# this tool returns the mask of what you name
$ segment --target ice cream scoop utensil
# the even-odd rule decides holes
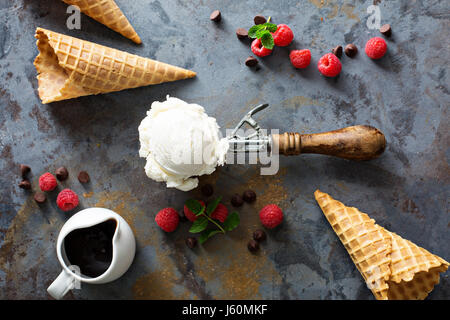
[[[386,145],[386,140],[384,134],[379,130],[371,126],[365,125],[358,125],[327,132],[310,134],[302,134],[295,132],[288,132],[280,134],[267,135],[265,132],[252,117],[254,114],[267,108],[269,104],[263,104],[254,108],[244,116],[228,138],[230,146],[229,150],[236,153],[243,152],[257,152],[268,151],[277,152],[283,155],[298,155],[304,153],[311,153],[328,155],[353,160],[368,160],[373,159],[379,156],[384,152]],[[250,125],[255,131],[247,136],[238,135],[238,130],[245,124]]]

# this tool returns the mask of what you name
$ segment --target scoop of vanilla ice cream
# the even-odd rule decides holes
[[[176,188],[183,191],[188,191],[198,186],[198,180],[195,176],[210,174],[214,171],[217,165],[223,165],[229,146],[227,138],[219,138],[219,127],[215,118],[208,116],[205,112],[204,108],[196,104],[191,104],[176,98],[167,96],[167,100],[162,102],[154,101],[150,109],[138,128],[140,141],[139,155],[147,160],[145,170],[147,176],[156,181],[165,181],[168,188]]]

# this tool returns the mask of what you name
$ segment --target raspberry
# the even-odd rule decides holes
[[[267,228],[271,229],[276,227],[277,226],[282,222],[283,218],[283,213],[279,207],[277,205],[273,204],[269,204],[262,208],[259,214],[260,219],[262,224]]]
[[[272,33],[273,38],[274,40],[274,44],[277,46],[288,46],[292,41],[294,37],[294,35],[292,31],[287,25],[283,24],[279,24],[278,26],[277,24],[277,28],[276,32]]]
[[[215,210],[211,213],[211,217],[214,219],[218,220],[223,223],[224,223],[228,215],[228,210],[226,206],[220,203],[219,203]]]
[[[179,223],[179,217],[178,212],[173,208],[169,207],[163,209],[158,212],[155,218],[155,220],[159,227],[165,231],[166,232],[173,232],[177,227]]]
[[[374,37],[367,41],[365,48],[365,51],[368,57],[372,59],[378,59],[382,58],[385,54],[387,50],[387,46],[386,41],[382,38],[378,37]]]
[[[56,201],[57,204],[60,209],[64,211],[68,211],[72,210],[78,206],[79,202],[79,200],[77,194],[70,189],[63,189],[58,195]]]
[[[251,49],[254,54],[260,57],[263,57],[271,54],[273,50],[263,47],[260,39],[256,39],[252,42],[251,47]]]
[[[332,53],[328,53],[323,56],[322,56],[318,62],[318,68],[321,73],[325,76],[330,77],[334,77],[338,75],[341,71],[342,67],[340,60],[333,54]]]
[[[184,213],[187,219],[193,222],[198,218],[192,211],[191,212],[185,204],[184,206]],[[199,202],[200,202],[202,206],[205,206],[205,204],[204,202],[200,200]]]
[[[292,50],[289,56],[292,64],[295,68],[305,68],[310,64],[311,58],[311,54],[310,50],[306,49],[302,50]]]
[[[44,191],[51,191],[55,189],[57,185],[57,181],[56,179],[51,173],[47,172],[47,173],[42,174],[39,179],[39,185],[41,190]]]

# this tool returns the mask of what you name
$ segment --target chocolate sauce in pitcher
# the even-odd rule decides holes
[[[75,265],[79,267],[82,275],[93,277],[97,277],[103,274],[109,267],[112,261],[113,248],[112,247],[112,240],[118,223],[114,220],[110,219],[99,224],[86,228],[77,229],[69,233],[64,240],[64,248],[70,265]]]

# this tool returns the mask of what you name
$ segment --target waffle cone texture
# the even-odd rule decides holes
[[[325,216],[347,250],[356,266],[377,300],[420,300],[425,299],[439,281],[440,273],[446,271],[449,266],[448,262],[396,234],[385,229],[377,224],[366,214],[353,207],[349,207],[316,189],[315,197]]]
[[[111,48],[37,27],[35,36],[39,53],[34,62],[38,75],[38,93],[43,103],[47,103],[84,96],[112,92],[132,88],[191,78],[195,76],[195,72]]]
[[[70,5],[75,5],[79,7],[80,11],[99,22],[128,38],[134,42],[140,44],[141,40],[128,20],[121,10],[117,5],[114,0],[61,0]]]

